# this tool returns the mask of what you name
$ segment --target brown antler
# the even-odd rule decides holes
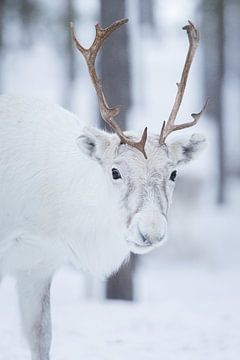
[[[147,137],[147,127],[145,128],[140,141],[139,142],[135,142],[129,139],[123,132],[114,119],[118,115],[120,111],[120,107],[119,106],[111,108],[108,105],[105,97],[103,92],[101,80],[97,76],[95,68],[95,62],[97,54],[106,38],[109,37],[112,32],[119,28],[129,20],[127,19],[123,19],[112,23],[109,27],[105,28],[101,28],[99,24],[95,24],[96,33],[95,38],[91,46],[87,49],[82,46],[76,38],[73,23],[70,24],[71,28],[71,33],[73,41],[76,47],[83,55],[86,61],[88,68],[90,76],[97,94],[99,105],[101,115],[103,119],[112,129],[119,137],[122,143],[127,144],[131,146],[136,148],[143,153],[144,157],[147,158],[145,150],[145,145]]]
[[[159,141],[160,145],[164,144],[167,137],[171,132],[193,126],[197,123],[200,117],[205,109],[207,105],[208,99],[200,112],[196,114],[195,113],[191,114],[193,121],[186,123],[179,124],[175,124],[175,120],[182,101],[185,89],[190,68],[199,42],[199,32],[189,20],[189,24],[183,27],[183,30],[186,30],[187,32],[189,43],[189,47],[187,55],[181,77],[180,83],[176,83],[178,88],[177,93],[172,110],[169,116],[167,123],[164,120],[162,127]]]

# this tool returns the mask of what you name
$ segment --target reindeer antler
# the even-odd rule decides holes
[[[120,107],[118,106],[110,108],[107,102],[103,92],[101,80],[97,76],[95,68],[95,62],[97,54],[101,47],[105,39],[111,35],[111,33],[119,28],[129,20],[127,19],[123,19],[112,23],[109,27],[105,28],[101,28],[99,24],[95,24],[96,33],[95,38],[91,46],[87,49],[82,46],[76,38],[73,23],[70,23],[72,39],[76,47],[83,55],[86,61],[88,68],[89,73],[96,91],[101,115],[103,119],[112,129],[119,137],[122,143],[127,144],[137,149],[142,152],[145,158],[147,157],[145,150],[145,145],[147,138],[147,126],[144,130],[140,142],[135,142],[129,139],[123,132],[119,126],[114,119],[118,115],[120,111]]]
[[[196,124],[206,107],[208,102],[208,99],[200,112],[191,114],[193,121],[185,123],[179,124],[175,124],[175,120],[182,101],[185,89],[190,68],[199,42],[199,32],[189,20],[189,24],[183,27],[183,30],[186,30],[187,32],[189,43],[189,47],[187,55],[181,77],[180,82],[176,84],[178,88],[176,97],[174,103],[173,107],[169,116],[167,123],[164,120],[161,130],[159,142],[161,146],[164,144],[167,137],[171,132],[190,127]]]

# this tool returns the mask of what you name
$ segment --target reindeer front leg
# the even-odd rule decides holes
[[[18,286],[19,300],[22,319],[24,331],[30,347],[32,360],[49,360],[49,354],[51,343],[51,325],[50,302],[50,296],[51,276],[40,276],[35,272],[25,272],[18,276],[17,281]]]

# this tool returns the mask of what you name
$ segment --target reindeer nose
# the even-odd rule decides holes
[[[143,244],[147,246],[148,245],[152,245],[152,243],[149,238],[148,235],[145,234],[140,231],[140,230],[139,228],[139,233],[141,240],[143,243]]]
[[[164,238],[165,234],[162,235],[160,234],[156,236],[152,237],[147,234],[143,232],[139,229],[139,234],[143,244],[147,246],[147,245],[151,245],[161,242]]]

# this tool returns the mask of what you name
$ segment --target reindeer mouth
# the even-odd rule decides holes
[[[140,244],[139,244],[135,242],[132,243],[137,247],[140,248],[150,247],[154,245],[149,242],[147,244],[147,242]]]
[[[127,243],[129,247],[131,252],[138,254],[142,254],[147,253],[158,247],[162,246],[165,242],[167,240],[167,236],[165,233],[161,238],[160,236],[156,242],[156,240],[152,242],[144,237],[140,236],[140,234],[139,233],[139,238],[136,240],[127,240]]]
[[[154,245],[149,242],[147,243],[143,243],[141,244],[131,241],[128,240],[127,243],[129,247],[131,252],[137,254],[143,254],[149,252],[154,249]]]

